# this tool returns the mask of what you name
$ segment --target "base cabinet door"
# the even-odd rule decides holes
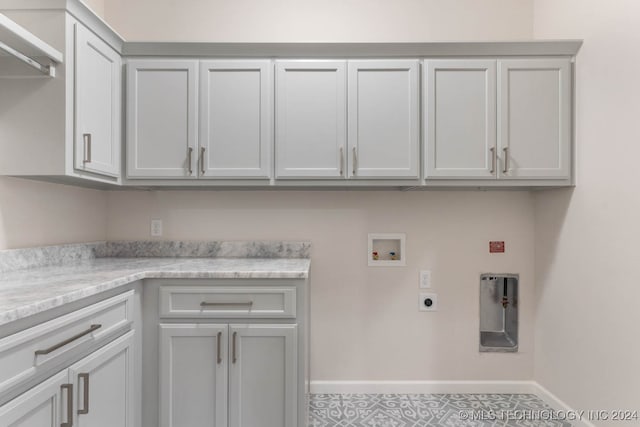
[[[230,340],[229,427],[296,427],[297,419],[297,360],[296,356],[297,342],[297,325],[229,325]]]
[[[570,179],[571,165],[571,65],[569,59],[542,59],[520,60],[499,60],[498,73],[498,145],[501,164],[498,175],[502,179]]]
[[[71,427],[72,408],[69,403],[69,399],[72,395],[73,390],[67,382],[68,376],[67,370],[64,370],[11,401],[0,407],[0,426],[23,427]]]
[[[69,380],[75,390],[74,397],[74,427],[133,427],[135,410],[133,397],[134,391],[133,353],[134,337],[135,332],[131,331],[73,365],[69,369]]]
[[[205,324],[160,324],[160,427],[227,427],[227,359],[226,355],[227,325]]]

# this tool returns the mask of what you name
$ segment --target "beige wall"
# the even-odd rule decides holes
[[[109,0],[80,0],[82,1],[93,10],[96,14],[102,18],[106,17],[105,16],[105,1],[111,1]]]
[[[531,379],[533,375],[534,225],[532,195],[527,192],[327,192],[321,191],[299,192],[182,192],[109,192],[108,239],[148,239],[150,218],[162,219],[166,239],[230,239],[234,240],[271,239],[308,240],[312,241],[312,380],[470,380]],[[478,354],[478,299],[479,275],[484,272],[509,272],[521,274],[521,345],[519,354]],[[367,267],[367,232],[407,232],[407,267]],[[420,269],[432,269],[434,290],[439,294],[440,311],[435,313],[418,312],[418,278]],[[506,239],[507,253],[494,255],[487,253],[490,239]]]
[[[541,38],[584,38],[584,45],[577,58],[577,106],[578,184],[575,189],[539,193],[536,198],[536,249],[537,307],[535,379],[573,407],[585,409],[637,409],[640,393],[640,341],[638,332],[640,323],[638,272],[640,229],[640,170],[636,164],[640,158],[640,129],[637,122],[640,117],[640,50],[640,3],[634,0],[599,1],[595,0],[537,0],[535,4],[535,36]],[[637,421],[622,425],[637,425]]]
[[[330,41],[340,42],[357,41],[412,41],[530,39],[532,32],[532,0],[269,0],[191,0],[187,1],[165,0],[106,0],[104,6],[106,20],[128,40],[142,40],[259,42]]]
[[[0,249],[9,249],[25,247],[102,240],[106,239],[106,192],[6,177],[0,177]]]

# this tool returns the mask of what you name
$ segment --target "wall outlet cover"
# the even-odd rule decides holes
[[[158,237],[162,236],[163,232],[163,229],[162,220],[156,219],[152,220],[151,221],[151,228],[150,233],[152,237]]]
[[[433,293],[420,293],[419,302],[419,311],[438,311],[438,301],[437,294]]]
[[[422,270],[421,272],[420,270],[419,283],[419,288],[424,289],[432,288],[431,287],[431,271],[429,270]]]

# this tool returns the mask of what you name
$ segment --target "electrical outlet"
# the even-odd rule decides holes
[[[151,220],[151,236],[154,237],[158,237],[162,236],[163,232],[163,229],[162,220],[156,219],[155,220]]]
[[[420,270],[419,284],[419,288],[424,289],[432,288],[431,287],[431,271],[427,270],[422,270],[421,272]]]
[[[437,298],[437,294],[433,293],[420,293],[419,304],[419,311],[437,311],[438,309]]]

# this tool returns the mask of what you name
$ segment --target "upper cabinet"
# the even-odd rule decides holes
[[[267,60],[255,61],[211,61],[200,61],[200,75],[199,150],[199,177],[204,178],[267,178],[271,177],[272,127],[272,62]]]
[[[176,179],[193,178],[197,176],[196,166],[197,132],[196,124],[197,112],[197,61],[141,61],[129,61],[127,68],[127,133],[127,174],[129,178],[171,178]]]
[[[419,61],[389,60],[380,61],[278,61],[276,65],[276,178],[351,179],[417,179],[419,175],[419,139],[420,131],[419,100]]]
[[[56,5],[46,10],[36,9],[28,5],[4,2],[2,13],[34,34],[29,40],[36,37],[62,53],[64,62],[45,74],[34,71],[34,75],[12,75],[8,79],[2,71],[0,78],[0,152],[0,174],[71,183],[80,183],[98,186],[121,183],[122,109],[122,79],[121,52],[123,40],[93,14],[82,4],[78,3],[73,13]],[[8,61],[10,57],[0,56],[0,69],[9,72],[18,69]]]
[[[501,164],[499,174],[502,179],[569,179],[571,175],[571,68],[569,59],[533,59],[529,60],[499,60],[498,113],[498,145]]]
[[[425,62],[423,71],[424,75],[423,95],[425,123],[424,135],[425,145],[425,176],[429,179],[490,179],[496,177],[496,60],[430,60]]]
[[[122,71],[120,55],[108,45],[82,25],[76,25],[75,42],[76,81],[75,92],[75,108],[76,112],[75,129],[75,165],[76,169],[112,176],[118,178],[120,174],[121,124],[121,96],[122,86],[121,79]]]
[[[415,60],[387,60],[383,61],[349,61],[348,80],[348,133],[350,161],[349,178],[381,178],[390,179],[397,178],[410,179],[419,177],[419,155],[420,125],[419,98],[419,62]]]
[[[346,61],[277,61],[276,69],[276,178],[344,178],[347,146],[346,125],[346,95]]]

